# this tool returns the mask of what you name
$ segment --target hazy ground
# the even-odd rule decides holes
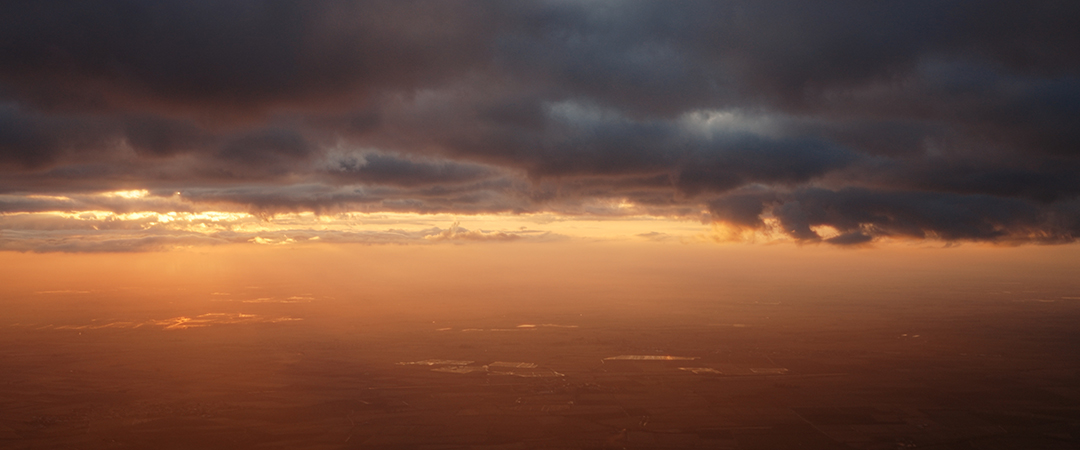
[[[25,449],[449,448],[974,449],[1073,449],[1080,443],[1080,291],[1071,250],[1045,254],[1017,248],[927,254],[757,250],[762,253],[705,254],[695,250],[602,250],[578,257],[563,250],[526,249],[504,260],[493,259],[493,250],[448,250],[418,259],[419,250],[360,248],[345,254],[262,254],[221,262],[222,255],[178,255],[161,279],[149,275],[166,256],[132,257],[130,265],[102,256],[51,257],[8,254],[0,330],[0,448]],[[680,357],[669,360],[604,359],[636,355]],[[55,277],[45,275],[45,264],[58,268]]]

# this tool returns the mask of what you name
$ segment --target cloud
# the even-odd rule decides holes
[[[1008,243],[1036,242],[1043,243],[1058,243],[1073,242],[1080,234],[1080,218],[1076,200],[1046,204],[1016,198],[929,192],[880,191],[857,188],[847,188],[835,191],[817,188],[807,188],[788,193],[776,192],[760,195],[742,195],[713,201],[710,212],[715,220],[760,229],[766,228],[765,217],[776,220],[779,231],[799,241],[814,242],[824,240],[814,228],[828,226],[840,233],[823,241],[840,245],[862,244],[879,237],[924,239],[930,238],[951,241],[982,241]]]
[[[378,88],[403,88],[452,76],[483,60],[493,24],[498,24],[499,10],[478,4],[419,4],[411,2],[327,2],[169,1],[146,4],[116,3],[89,5],[72,2],[45,6],[28,3],[6,4],[1,25],[4,47],[0,77],[19,85],[17,99],[61,108],[100,109],[172,108],[219,118],[267,111],[278,105],[306,105],[360,98]]]
[[[142,213],[120,214],[99,211],[78,213],[49,212],[0,215],[0,251],[87,253],[112,252],[142,252],[232,244],[257,245],[351,244],[374,245],[434,245],[451,242],[545,242],[567,238],[551,231],[519,229],[469,230],[455,222],[447,228],[431,225],[441,219],[416,216],[403,220],[351,213],[345,213],[333,216],[317,216],[310,214],[286,214],[270,217],[259,217],[242,213],[210,212],[186,213]]]
[[[156,251],[168,250],[180,247],[219,245],[227,242],[213,238],[200,236],[140,236],[116,238],[94,238],[83,236],[73,236],[57,239],[37,239],[30,237],[11,237],[6,233],[0,239],[0,250],[41,253],[59,252],[68,253],[122,253]]]
[[[675,238],[671,235],[666,233],[651,231],[653,232],[641,233],[634,236],[651,241],[660,242],[669,241]]]
[[[478,181],[495,177],[500,174],[497,169],[477,164],[460,163],[444,160],[414,160],[375,152],[331,154],[326,162],[326,173],[338,181],[345,182],[392,185],[410,187],[433,185],[459,184]]]
[[[459,223],[456,222],[448,228],[437,233],[425,235],[425,239],[433,241],[512,241],[520,239],[526,235],[533,234],[536,232],[510,232],[494,231],[470,230],[460,227]]]
[[[0,168],[35,170],[54,164],[58,160],[72,153],[82,151],[107,151],[112,145],[110,139],[112,130],[108,121],[90,118],[82,118],[65,115],[52,115],[26,111],[12,103],[0,103]]]
[[[269,215],[287,212],[537,213],[627,215],[644,214],[720,221],[751,231],[777,226],[792,239],[850,245],[886,237],[1049,243],[1075,240],[1080,180],[1080,32],[1073,22],[1080,6],[1068,2],[982,3],[951,1],[884,3],[779,0],[696,2],[519,1],[495,2],[276,2],[171,0],[151,3],[5,2],[0,9],[0,211],[11,214],[55,211],[166,212],[228,211]],[[106,192],[145,189],[151,194],[139,199],[108,198]],[[823,237],[814,228],[828,226],[840,233]]]

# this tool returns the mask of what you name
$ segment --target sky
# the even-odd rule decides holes
[[[1080,235],[1080,26],[1080,3],[1061,1],[998,2],[936,1],[880,2],[775,0],[687,2],[599,1],[409,1],[323,2],[162,0],[153,2],[7,1],[0,5],[0,250],[29,253],[130,253],[227,246],[330,246],[347,243],[410,245],[591,242],[608,241],[651,243],[879,249],[884,246],[1071,245]]]

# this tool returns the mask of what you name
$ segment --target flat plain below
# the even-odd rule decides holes
[[[1080,301],[1072,291],[987,285],[962,287],[938,285],[907,289],[818,290],[802,296],[730,291],[726,296],[689,298],[561,293],[560,302],[533,298],[473,300],[464,291],[448,297],[409,299],[407,307],[372,309],[360,296],[295,293],[287,286],[252,287],[241,295],[171,289],[158,292],[29,292],[8,297],[0,338],[0,447],[14,449],[263,449],[450,449],[616,448],[803,449],[1073,449],[1080,441]]]

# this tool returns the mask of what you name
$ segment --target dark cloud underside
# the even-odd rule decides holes
[[[127,213],[134,205],[91,194],[122,189],[149,189],[138,205],[153,210],[219,205],[265,214],[282,211],[581,212],[588,201],[630,201],[660,213],[725,222],[748,230],[775,226],[795,240],[857,246],[881,237],[1008,242],[1070,243],[1080,235],[1080,17],[1080,3],[1060,1],[1008,2],[710,1],[692,2],[600,1],[396,1],[356,2],[286,1],[4,2],[0,7],[0,205],[5,213],[89,208]],[[172,237],[131,243],[151,249]],[[840,234],[826,236],[815,230],[828,226]],[[446,238],[470,239],[465,231]]]

